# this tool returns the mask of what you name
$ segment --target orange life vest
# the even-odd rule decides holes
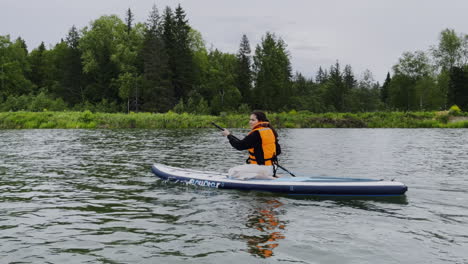
[[[260,135],[262,143],[261,147],[263,151],[264,164],[260,164],[263,165],[269,166],[273,165],[273,162],[276,157],[276,138],[272,129],[261,125],[268,124],[268,122],[260,122],[249,134],[254,133],[252,132],[258,131]],[[248,149],[249,153],[249,157],[247,162],[251,164],[258,164],[255,155],[255,149],[253,148]]]

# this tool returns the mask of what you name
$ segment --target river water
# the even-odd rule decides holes
[[[164,182],[155,178],[150,171],[151,164],[158,163],[195,169],[223,171],[246,160],[245,154],[231,148],[216,129],[180,130],[0,130],[0,263],[184,263],[188,262],[203,263],[468,263],[468,130],[434,129],[279,129],[283,151],[280,163],[298,175],[309,175],[395,179],[409,186],[406,196],[394,199],[345,199],[293,198],[276,194],[210,189]],[[238,137],[246,134],[247,130],[233,130]]]

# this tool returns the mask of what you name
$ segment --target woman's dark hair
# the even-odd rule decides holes
[[[257,120],[260,122],[268,122],[267,128],[268,127],[272,129],[274,134],[277,139],[278,137],[278,135],[274,128],[273,128],[269,122],[270,122],[267,118],[265,113],[260,111],[255,111],[251,112],[251,114],[256,116]]]
[[[258,121],[263,122],[269,122],[269,121],[266,116],[266,114],[260,111],[253,111],[251,114],[255,115]]]

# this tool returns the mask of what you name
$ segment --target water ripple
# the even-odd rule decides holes
[[[208,129],[188,129],[184,130],[0,130],[0,263],[180,263],[185,262],[216,263],[220,261],[234,263],[280,262],[285,263],[376,263],[468,263],[465,249],[468,245],[467,184],[465,177],[468,166],[468,139],[466,130],[413,129],[284,129],[279,131],[284,152],[280,161],[296,174],[359,177],[382,179],[396,179],[409,185],[409,195],[395,199],[304,198],[265,193],[209,189],[165,182],[157,179],[150,172],[151,164],[157,162],[177,166],[226,172],[230,167],[243,162],[245,154],[230,148],[217,131]],[[246,134],[247,130],[233,129],[236,135]]]

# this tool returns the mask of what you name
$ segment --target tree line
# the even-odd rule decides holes
[[[382,85],[375,81],[370,71],[366,71],[357,79],[350,65],[341,66],[339,61],[327,68],[320,67],[315,77],[304,77],[300,72],[293,73],[287,45],[281,38],[267,31],[253,51],[246,35],[241,36],[238,53],[233,54],[206,47],[200,32],[191,27],[184,9],[179,5],[174,9],[166,7],[161,15],[156,5],[152,8],[145,23],[135,22],[133,13],[129,8],[123,20],[116,15],[102,16],[81,29],[72,26],[66,37],[54,46],[47,48],[43,42],[36,48],[29,52],[25,41],[20,37],[12,41],[8,35],[0,37],[0,111],[89,110],[100,112],[165,112],[169,111],[205,114],[218,114],[222,112],[248,112],[251,108],[272,111],[304,110],[315,112],[422,111],[443,110],[455,104],[464,110],[468,110],[468,34],[459,34],[452,29],[445,29],[440,34],[439,43],[426,51],[404,52]]]

